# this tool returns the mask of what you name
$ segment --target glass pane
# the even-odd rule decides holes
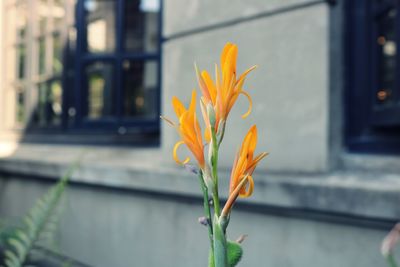
[[[107,116],[113,115],[114,107],[114,89],[113,78],[113,65],[110,63],[98,62],[91,64],[86,67],[86,74],[88,86],[88,114],[87,114],[90,119],[96,119]]]
[[[85,0],[84,5],[86,12],[87,38],[87,51],[91,53],[100,53],[113,52],[115,49],[115,22],[116,18],[115,17],[116,1],[110,0]]]
[[[60,35],[58,34],[57,34],[53,36],[53,71],[56,73],[60,73],[62,70],[63,65],[62,64],[62,40]]]
[[[397,51],[396,36],[396,18],[397,14],[396,9],[392,9],[382,16],[378,22],[378,28],[379,34],[377,41],[379,49],[378,62],[378,80],[379,86],[377,94],[377,99],[378,103],[388,105],[392,104],[398,94],[395,87],[396,75],[396,55]]]
[[[26,54],[26,48],[24,44],[19,44],[16,49],[17,65],[17,76],[20,80],[24,79],[25,75]]]
[[[16,122],[20,124],[25,122],[25,109],[24,105],[25,101],[25,95],[23,91],[18,91],[16,95]]]
[[[38,89],[38,103],[36,108],[34,114],[33,118],[36,125],[43,127],[44,126],[55,126],[61,124],[62,102],[62,89],[60,80],[55,80],[49,83],[43,83],[39,84]]]
[[[61,123],[62,107],[62,90],[61,81],[59,80],[55,80],[50,83],[49,98],[49,106],[50,106],[49,110],[50,114],[49,113],[50,120],[52,125],[60,125]]]
[[[46,70],[45,68],[46,58],[46,49],[45,38],[39,38],[38,41],[38,62],[38,74],[44,74]]]
[[[125,50],[133,52],[155,52],[158,50],[159,36],[159,18],[160,4],[159,0],[127,0],[126,3],[124,18]]]
[[[47,101],[48,95],[47,84],[43,83],[38,86],[38,105],[36,108],[34,116],[34,121],[37,125],[41,126],[45,126],[46,125],[48,120],[46,117]]]
[[[149,117],[153,118],[157,117],[157,93],[158,77],[157,72],[158,66],[157,62],[134,61],[130,61],[126,60],[123,65],[124,71],[124,87],[123,112],[124,116],[133,117]]]

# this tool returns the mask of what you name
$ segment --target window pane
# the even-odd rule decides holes
[[[21,80],[25,78],[25,73],[26,55],[26,48],[24,44],[19,44],[16,49],[17,65],[17,78]]]
[[[46,70],[45,68],[46,58],[46,49],[45,38],[39,38],[38,41],[38,50],[39,48],[38,55],[38,74],[44,74]]]
[[[153,118],[157,117],[157,77],[158,79],[157,71],[158,65],[156,62],[134,61],[130,61],[126,60],[123,65],[124,69],[124,93],[123,112],[124,116],[133,117],[149,117]]]
[[[48,121],[46,117],[47,101],[47,94],[48,96],[47,89],[47,83],[43,83],[38,86],[38,104],[35,111],[34,118],[34,122],[39,126],[45,126],[47,121]]]
[[[378,28],[379,34],[377,41],[379,47],[378,64],[378,80],[379,86],[377,94],[377,100],[379,104],[389,105],[393,104],[395,99],[398,94],[395,87],[396,73],[396,55],[397,51],[396,36],[396,9],[392,9],[383,15],[378,22]]]
[[[55,80],[50,83],[49,94],[49,100],[50,110],[49,108],[50,114],[49,113],[50,120],[52,125],[59,125],[61,124],[62,104],[62,90],[61,81],[59,80]]]
[[[60,35],[59,34],[55,34],[53,37],[53,71],[56,73],[60,73],[62,70],[63,65],[62,64],[62,40]]]
[[[155,52],[158,50],[159,36],[159,14],[160,4],[159,0],[127,0],[124,17],[125,48],[125,50],[133,52]]]
[[[25,99],[25,95],[23,91],[18,91],[16,95],[16,121],[19,125],[20,124],[25,122],[25,105],[24,107]]]
[[[88,86],[88,114],[87,114],[90,119],[96,119],[107,116],[113,115],[115,96],[114,98],[113,69],[113,65],[110,63],[97,62],[87,66],[86,70],[86,74]]]
[[[48,83],[43,83],[39,84],[38,89],[38,99],[37,106],[35,110],[33,118],[35,124],[41,127],[46,126],[56,126],[61,124],[62,102],[62,89],[60,80],[55,80]]]
[[[87,37],[87,51],[91,53],[100,53],[113,52],[115,49],[115,17],[116,1],[110,0],[85,0],[84,5],[86,11]]]

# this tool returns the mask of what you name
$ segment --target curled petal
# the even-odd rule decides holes
[[[240,91],[239,94],[242,94],[246,96],[249,102],[249,106],[247,112],[244,114],[242,116],[243,120],[245,118],[251,113],[252,109],[252,100],[249,94],[245,91]]]
[[[239,197],[246,198],[252,195],[254,187],[254,182],[252,176],[249,175],[247,178],[247,183],[244,184],[240,191],[239,196]]]
[[[190,160],[190,158],[188,157],[183,161],[179,160],[178,156],[177,155],[177,150],[180,145],[184,144],[184,141],[180,141],[176,143],[173,149],[173,157],[176,162],[181,165],[183,165],[187,164]]]

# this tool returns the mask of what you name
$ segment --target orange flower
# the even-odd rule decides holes
[[[214,107],[216,119],[215,126],[216,132],[221,121],[226,121],[229,114],[239,95],[242,94],[248,98],[249,102],[249,108],[247,112],[241,116],[245,118],[250,114],[252,106],[252,102],[251,98],[247,92],[243,90],[244,80],[249,72],[256,68],[256,65],[248,69],[237,78],[236,71],[236,64],[238,49],[235,44],[227,43],[224,48],[221,54],[220,65],[221,70],[218,69],[217,64],[215,67],[215,83],[206,70],[200,73],[196,67],[197,78],[202,95],[201,99],[202,105],[206,106],[210,104]],[[203,115],[208,132],[210,127],[207,115],[203,110]],[[206,133],[206,142],[210,140],[209,133]]]
[[[241,148],[236,156],[233,166],[231,174],[230,182],[229,197],[227,202],[223,210],[224,215],[228,213],[237,197],[248,197],[252,194],[254,186],[252,175],[257,165],[261,159],[268,155],[265,151],[254,157],[254,152],[256,147],[257,141],[257,128],[254,124],[249,130],[244,139]]]
[[[165,117],[161,117],[164,119],[170,124],[176,128],[181,138],[181,141],[177,142],[174,147],[173,152],[173,156],[175,161],[179,164],[185,164],[189,162],[190,158],[188,157],[183,161],[179,160],[177,154],[177,150],[180,145],[185,144],[189,149],[197,160],[199,164],[200,168],[204,169],[205,165],[204,154],[204,147],[199,123],[196,116],[196,91],[193,89],[192,94],[191,102],[187,110],[182,103],[177,97],[173,97],[172,102],[173,107],[176,114],[179,120],[179,125],[177,125]]]

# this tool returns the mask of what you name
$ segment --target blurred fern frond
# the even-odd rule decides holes
[[[78,166],[75,164],[68,169],[68,170],[58,183],[49,189],[42,197],[37,200],[35,204],[24,218],[21,227],[12,227],[4,231],[0,230],[0,234],[3,238],[3,254],[4,262],[2,267],[21,267],[25,265],[37,246],[38,247],[49,246],[54,239],[54,234],[57,228],[60,213],[58,207],[64,193],[67,182],[73,171]]]

